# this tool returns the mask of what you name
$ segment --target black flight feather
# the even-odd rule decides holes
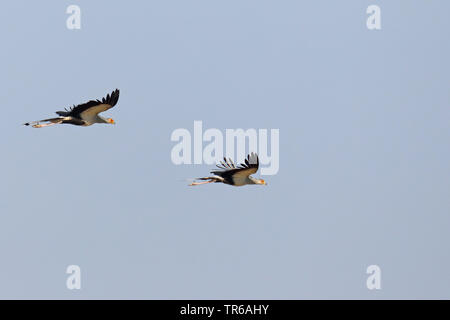
[[[75,106],[75,105],[69,109],[64,109],[67,111],[58,111],[56,112],[58,115],[66,117],[69,116],[76,118],[80,118],[80,114],[85,111],[92,107],[94,107],[101,104],[108,104],[112,107],[113,107],[117,104],[119,97],[120,91],[117,89],[110,94],[112,95],[109,94],[100,101],[101,100],[91,100],[86,103]]]

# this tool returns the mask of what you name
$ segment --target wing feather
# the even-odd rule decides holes
[[[253,153],[249,154],[243,163],[236,167],[231,159],[224,158],[225,162],[221,161],[221,166],[217,165],[218,169],[219,168],[223,170],[214,170],[210,173],[215,174],[225,178],[227,177],[240,178],[244,178],[252,174],[256,173],[259,167],[259,159],[257,154]]]
[[[61,111],[55,112],[61,116],[71,116],[77,118],[90,118],[113,107],[117,104],[119,97],[120,91],[117,89],[110,94],[100,100],[91,100],[86,103],[80,104],[76,106],[71,107],[70,109],[66,109],[66,111]]]

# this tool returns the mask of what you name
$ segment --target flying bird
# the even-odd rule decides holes
[[[70,124],[80,126],[89,126],[98,123],[115,124],[114,120],[110,118],[105,118],[99,115],[99,113],[106,111],[113,107],[117,104],[119,97],[119,90],[117,89],[100,100],[91,100],[86,103],[77,105],[63,111],[57,111],[56,113],[60,117],[46,119],[38,121],[28,122],[23,125],[28,126],[30,125],[35,128],[40,128],[58,124]]]
[[[223,183],[235,186],[241,186],[249,184],[266,185],[268,184],[262,179],[257,179],[251,176],[251,174],[255,174],[259,167],[259,160],[257,154],[253,153],[249,154],[245,160],[245,162],[237,166],[233,163],[231,159],[227,160],[224,156],[224,160],[219,163],[221,164],[216,166],[221,170],[216,170],[210,171],[213,175],[209,177],[199,178],[194,180],[201,180],[204,182],[192,182],[189,186],[193,186],[210,183]]]

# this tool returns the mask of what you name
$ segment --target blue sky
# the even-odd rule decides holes
[[[450,298],[449,201],[450,154],[448,146],[450,135],[449,2],[440,1],[205,1],[176,1],[133,2],[87,1],[7,1],[0,13],[0,30],[2,41],[0,82],[2,173],[0,184],[0,298],[150,298],[258,299],[345,298]],[[174,165],[170,159],[172,131],[180,127],[192,130],[195,119],[203,121],[204,128],[260,128],[280,130],[280,169],[277,175],[264,177],[270,185],[236,188],[221,184],[189,188],[185,179],[207,174],[212,165]],[[54,111],[91,99],[100,98],[117,87],[122,91],[118,105],[106,113],[117,121],[117,126],[98,125],[87,128],[56,126],[39,130],[21,126],[24,122],[52,116]],[[366,287],[366,267],[375,263],[382,269],[382,290],[370,292]],[[382,30],[370,31],[366,28],[366,8],[373,3],[381,7]],[[66,7],[76,3],[82,10],[82,30],[66,29]],[[82,290],[67,290],[65,269],[72,264],[81,266]]]

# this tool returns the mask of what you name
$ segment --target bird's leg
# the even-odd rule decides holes
[[[40,128],[50,126],[57,124],[58,123],[54,123],[50,122],[51,123],[42,124],[38,123],[31,126],[34,128]]]
[[[198,182],[193,182],[188,186],[194,186],[199,185],[211,183],[216,181],[214,180],[208,180],[210,181]]]

